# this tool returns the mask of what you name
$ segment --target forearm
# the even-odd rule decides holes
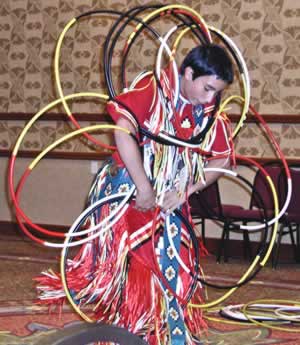
[[[156,202],[155,193],[151,184],[148,178],[144,169],[142,157],[139,147],[138,143],[131,136],[124,132],[116,130],[115,133],[115,139],[117,148],[121,158],[126,167],[126,168],[136,187],[137,192],[136,195],[136,207],[138,210],[145,211],[154,208]],[[117,123],[118,126],[128,129],[131,133],[135,135],[135,129],[130,122],[124,119],[120,119]]]
[[[117,148],[121,158],[129,173],[134,183],[138,189],[142,190],[143,186],[147,186],[150,183],[146,175],[143,165],[141,154],[138,145],[134,139],[130,136],[123,132],[119,131],[115,133],[115,139]]]
[[[205,174],[205,178],[206,184],[201,181],[190,186],[188,191],[188,195],[190,195],[197,191],[201,191],[202,190],[214,182],[220,177],[223,175],[223,172],[217,171],[207,171]],[[221,168],[226,169],[230,168],[230,157],[224,157],[226,158],[215,159],[209,160],[205,167],[206,168]]]

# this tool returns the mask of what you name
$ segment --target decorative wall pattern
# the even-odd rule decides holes
[[[24,138],[20,147],[20,151],[36,151],[38,152],[56,141],[63,136],[69,133],[72,127],[70,123],[65,121],[41,121],[35,123],[30,129]],[[12,149],[20,134],[24,127],[25,123],[24,121],[0,121],[0,150],[7,150]],[[67,152],[76,152],[80,153],[89,152],[99,152],[104,153],[109,151],[89,142],[85,137],[81,136],[76,137],[64,142],[55,148],[56,151]],[[94,137],[109,145],[113,144],[112,139],[112,132],[103,130],[101,131],[91,133]],[[97,123],[91,122],[82,122],[81,126],[86,127]]]
[[[300,1],[288,0],[188,0],[178,2],[187,5],[200,13],[209,24],[222,30],[234,40],[241,50],[246,60],[250,72],[252,88],[252,103],[261,114],[288,114],[300,116]],[[108,9],[123,11],[137,5],[153,4],[150,0],[109,1],[95,0],[1,0],[0,5],[0,113],[34,113],[56,98],[53,74],[53,57],[56,43],[59,35],[70,19],[89,10]],[[83,20],[70,29],[63,43],[60,68],[62,84],[65,94],[83,91],[105,92],[101,60],[103,44],[109,29],[116,17],[102,15]],[[141,35],[135,43],[128,57],[127,68],[129,81],[144,68],[152,68],[157,46],[155,41],[145,35]],[[263,143],[263,134],[253,125],[244,127],[236,143],[238,152],[256,156],[272,156],[272,152],[263,145],[257,145],[258,140]],[[54,136],[68,130],[67,125],[59,122],[44,124],[37,123],[23,149],[39,149]],[[300,157],[299,126],[295,124],[272,125],[288,157]],[[0,149],[10,148],[16,135],[22,126],[22,122],[14,123],[3,121],[0,124]],[[75,102],[72,108],[74,112],[91,113],[100,113],[103,106],[94,101]],[[129,31],[123,34],[113,59],[114,82],[117,82],[121,50],[128,35]],[[179,46],[178,59],[190,49],[193,44],[188,38]],[[87,151],[91,149],[83,145],[73,144],[63,149],[73,151]],[[170,23],[166,20],[164,24],[156,24],[162,33]],[[230,93],[239,93],[239,87],[237,82]],[[167,4],[166,0],[155,3]],[[55,111],[62,112],[59,106]]]

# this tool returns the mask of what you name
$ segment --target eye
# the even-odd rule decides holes
[[[211,90],[207,85],[206,87],[205,85],[204,90],[207,92],[211,91]]]

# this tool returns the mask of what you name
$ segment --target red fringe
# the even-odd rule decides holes
[[[114,226],[113,231],[109,232],[102,238],[82,246],[73,260],[67,261],[66,277],[69,289],[74,297],[80,298],[81,305],[89,303],[95,304],[94,313],[95,319],[110,324],[114,324],[127,329],[131,332],[143,336],[151,345],[167,344],[168,329],[166,311],[164,307],[165,301],[165,296],[153,272],[154,266],[151,253],[151,242],[144,244],[133,252],[141,258],[141,261],[128,253],[126,237],[128,238],[127,229],[135,229],[134,224],[141,226],[141,219],[137,219],[135,209],[130,208],[127,214]],[[56,297],[52,295],[47,296],[47,292],[63,292],[60,274],[51,272],[52,276],[42,275],[35,278],[39,285],[38,289],[40,296],[39,304],[56,305],[63,305],[65,297]],[[202,317],[202,312],[200,308],[189,310],[185,308],[184,313],[186,325],[192,334],[198,335],[207,327]],[[182,246],[181,254],[185,263],[193,262],[193,256],[187,247]],[[180,269],[180,273],[183,283],[183,290],[186,291],[191,282],[191,277]],[[192,303],[198,304],[202,303],[201,296],[202,290],[199,285],[192,299]],[[142,223],[146,224],[153,213],[143,215]],[[102,218],[108,213],[109,209],[105,208],[102,213]]]

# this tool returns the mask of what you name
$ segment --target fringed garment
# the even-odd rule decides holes
[[[132,333],[142,336],[150,345],[169,344],[175,345],[198,344],[205,326],[201,313],[201,309],[188,307],[188,303],[203,304],[202,285],[194,278],[199,270],[193,237],[183,221],[176,213],[166,214],[152,211],[140,212],[135,209],[133,199],[122,217],[103,234],[83,245],[72,259],[67,261],[66,274],[67,285],[73,299],[80,308],[90,304],[93,306],[94,319],[126,328]],[[134,124],[138,123],[154,134],[164,131],[187,139],[203,130],[211,115],[213,105],[194,107],[180,96],[176,105],[172,105],[173,94],[170,72],[162,72],[161,83],[163,90],[158,88],[154,77],[150,75],[140,79],[134,89],[118,96],[117,100],[108,103],[107,110],[115,121],[121,116],[125,116]],[[203,159],[197,152],[184,148],[162,145],[145,137],[139,139],[144,142],[143,149],[144,168],[157,194],[161,195],[167,191],[174,189],[183,196],[190,184],[205,179],[203,172]],[[89,205],[108,196],[131,191],[134,185],[118,154],[98,172],[89,194]],[[59,304],[66,299],[59,274],[49,271],[37,277],[40,303]],[[230,144],[227,134],[226,119],[219,115],[200,147],[215,154],[222,154],[230,152]],[[94,226],[111,214],[123,200],[116,198],[96,210],[85,222],[85,227]],[[187,201],[180,209],[185,219],[191,222]],[[165,103],[166,95],[170,103]]]

